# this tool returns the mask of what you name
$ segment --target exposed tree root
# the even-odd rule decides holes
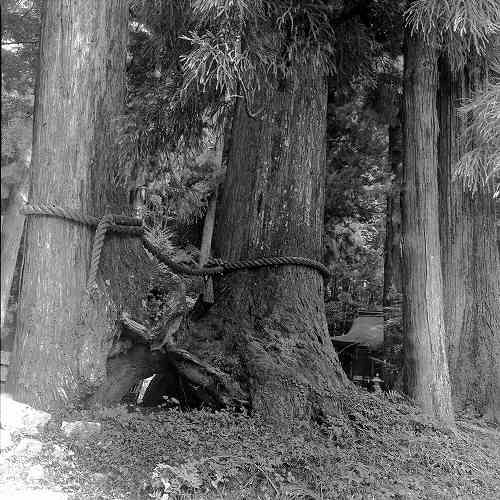
[[[123,328],[123,335],[115,345],[108,360],[108,380],[105,387],[93,398],[97,402],[115,403],[119,401],[130,387],[138,381],[154,374],[166,374],[180,377],[184,383],[190,387],[190,393],[195,395],[198,400],[213,407],[248,407],[248,397],[234,381],[222,371],[201,360],[186,350],[178,347],[169,340],[165,341],[165,336],[170,337],[170,331],[152,329],[131,319],[127,314],[122,314],[121,321]]]

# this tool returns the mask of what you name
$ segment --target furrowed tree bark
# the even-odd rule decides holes
[[[452,424],[454,417],[451,399],[445,340],[438,210],[437,162],[437,142],[438,126],[436,113],[437,59],[435,49],[421,39],[408,33],[406,37],[404,83],[404,173],[402,245],[403,251],[403,317],[405,340],[404,386],[407,392],[425,411],[446,423]]]
[[[465,150],[462,135],[465,129],[467,117],[460,117],[457,110],[465,98],[472,98],[472,93],[481,89],[486,82],[486,69],[478,57],[473,55],[463,69],[452,71],[448,62],[443,56],[440,61],[439,115],[440,130],[439,141],[439,158],[440,218],[444,296],[444,316],[447,333],[447,346],[454,405],[457,410],[471,409],[500,423],[500,264],[496,241],[494,201],[491,190],[482,187],[474,195],[458,180],[452,179],[456,163]]]
[[[264,256],[295,255],[321,259],[324,194],[326,83],[321,70],[312,61],[310,66],[293,68],[291,77],[263,85],[252,103],[252,111],[261,110],[254,118],[249,115],[248,105],[242,99],[237,104],[233,121],[226,179],[216,224],[214,247],[217,256],[230,261]],[[306,267],[284,266],[230,273],[217,281],[215,302],[208,314],[185,331],[179,341],[190,350],[231,376],[248,396],[251,411],[273,421],[286,425],[296,417],[320,418],[332,403],[332,394],[348,384],[328,335],[323,297],[323,278],[315,271]]]
[[[144,295],[147,283],[147,259],[139,240],[123,235],[107,235],[102,253],[97,292],[89,296],[86,291],[91,247],[94,233],[89,227],[64,220],[47,217],[29,216],[27,223],[27,249],[13,362],[9,374],[9,387],[16,398],[34,406],[45,408],[62,406],[91,398],[100,402],[109,402],[110,381],[114,384],[112,397],[115,401],[134,381],[125,380],[118,391],[116,373],[123,369],[127,356],[116,357],[108,365],[108,355],[120,335],[119,312],[122,308],[140,321],[142,312],[140,300]],[[42,21],[40,71],[35,109],[34,138],[31,175],[30,202],[62,205],[96,216],[112,213],[123,213],[128,201],[128,195],[119,182],[119,166],[116,160],[116,118],[121,112],[124,94],[124,71],[126,54],[128,7],[126,0],[76,0],[71,3],[55,0],[47,3]]]

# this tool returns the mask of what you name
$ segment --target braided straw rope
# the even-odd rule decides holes
[[[90,292],[97,287],[97,273],[99,265],[101,253],[106,233],[113,224],[113,215],[105,215],[98,223],[94,239],[92,251],[91,262],[87,287]]]
[[[150,231],[145,230],[140,219],[126,216],[109,214],[99,218],[83,214],[74,209],[46,204],[27,204],[19,211],[24,215],[57,217],[91,226],[97,227],[93,245],[91,263],[89,273],[88,286],[89,290],[97,286],[96,279],[102,249],[106,232],[110,231],[129,234],[142,237],[143,246],[161,262],[179,274],[197,276],[219,274],[226,272],[232,272],[247,269],[254,269],[262,267],[289,265],[307,267],[314,269],[324,276],[329,277],[330,273],[327,267],[318,261],[305,257],[288,256],[268,257],[250,259],[234,262],[227,262],[220,259],[210,259],[207,266],[199,268],[193,268],[176,262],[170,258],[156,242]]]
[[[46,204],[26,204],[20,209],[20,213],[24,215],[45,216],[51,216],[69,220],[94,227],[99,224],[100,219],[93,216],[83,214],[74,209]],[[130,217],[121,215],[111,215],[112,219],[109,230],[114,232],[141,235],[143,232],[142,221],[134,217]]]
[[[287,256],[267,257],[250,259],[233,262],[229,262],[219,259],[211,259],[207,262],[214,265],[200,268],[192,268],[174,261],[157,245],[149,232],[145,231],[142,239],[144,247],[160,261],[176,272],[187,275],[207,275],[220,274],[226,272],[232,272],[247,269],[254,269],[262,267],[289,265],[307,267],[314,269],[327,278],[331,275],[328,268],[318,261],[305,257]]]

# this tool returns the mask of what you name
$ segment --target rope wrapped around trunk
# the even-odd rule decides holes
[[[20,211],[23,215],[56,217],[72,221],[93,227],[97,227],[92,250],[92,255],[87,286],[89,290],[97,286],[96,280],[105,234],[109,231],[141,237],[143,245],[154,257],[178,274],[197,276],[219,274],[248,269],[255,269],[260,267],[289,265],[308,267],[317,271],[325,277],[329,277],[330,273],[326,266],[316,260],[305,257],[289,256],[268,257],[249,259],[233,262],[228,262],[218,259],[210,259],[208,266],[194,268],[174,261],[167,254],[160,246],[150,231],[145,228],[141,219],[134,217],[110,214],[106,215],[101,218],[83,214],[74,209],[46,204],[26,204]]]

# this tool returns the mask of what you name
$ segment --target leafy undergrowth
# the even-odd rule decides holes
[[[398,396],[374,395],[358,391],[338,398],[338,415],[325,425],[297,424],[293,430],[282,432],[243,414],[202,410],[183,412],[174,409],[153,411],[138,410],[130,411],[125,407],[73,413],[72,419],[95,420],[102,422],[102,434],[85,442],[66,440],[54,427],[39,438],[44,444],[42,453],[35,457],[5,453],[0,464],[0,483],[11,485],[11,489],[34,488],[65,492],[70,499],[301,499],[444,498],[487,499],[500,498],[500,430],[472,418],[458,420],[457,432],[450,432],[422,414],[407,401]],[[43,466],[43,479],[28,478],[34,464]]]

